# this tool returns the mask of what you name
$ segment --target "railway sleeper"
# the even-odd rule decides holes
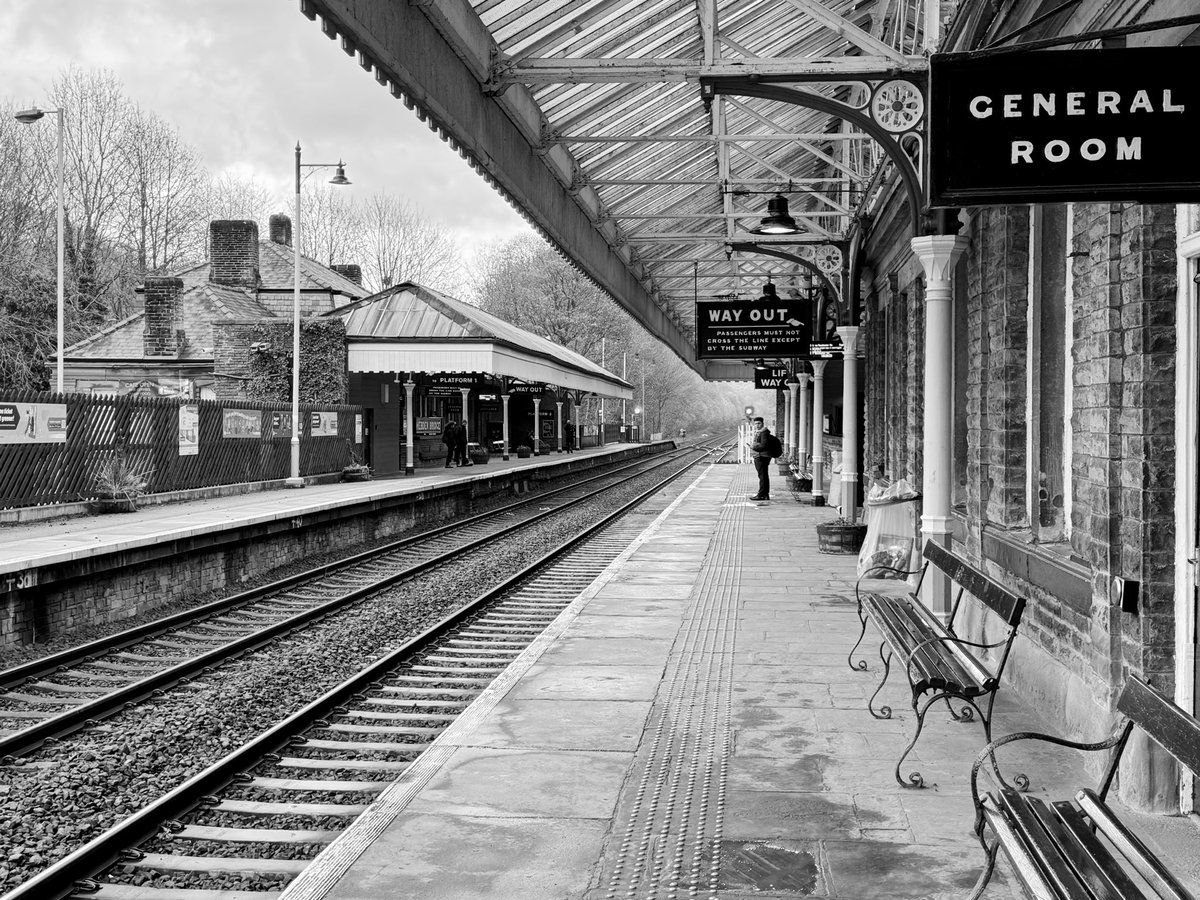
[[[290,768],[314,770],[335,771],[339,770],[354,771],[402,772],[411,765],[411,761],[373,760],[335,760],[294,757],[284,757],[274,764],[282,768]]]
[[[244,788],[273,792],[370,793],[379,793],[390,785],[392,781],[361,781],[330,779],[294,779],[259,776],[253,776],[250,781],[243,783]]]
[[[367,808],[367,804],[311,803],[254,801],[222,799],[216,805],[209,807],[209,811],[250,816],[275,816],[348,817],[361,815]]]
[[[167,872],[206,873],[235,873],[297,875],[310,864],[311,860],[295,859],[233,858],[194,856],[154,853],[147,853],[139,860],[122,862],[122,866],[129,868],[148,869]]]

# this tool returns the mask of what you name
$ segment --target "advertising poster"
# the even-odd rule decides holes
[[[199,421],[198,406],[194,404],[182,404],[178,409],[179,443],[178,455],[183,456],[198,455],[199,445]]]
[[[362,414],[355,414],[355,425],[354,442],[357,444],[363,444],[363,418]]]
[[[0,403],[0,444],[65,443],[67,415],[66,404],[16,403]]]
[[[290,412],[280,412],[272,412],[270,422],[271,438],[290,438],[292,433],[292,417]]]
[[[414,428],[416,434],[425,436],[436,435],[440,435],[443,429],[443,421],[441,417],[415,417]]]
[[[336,437],[338,433],[338,414],[334,412],[312,412],[310,416],[310,436],[315,437]]]
[[[261,413],[256,410],[223,409],[222,436],[226,438],[261,438]]]

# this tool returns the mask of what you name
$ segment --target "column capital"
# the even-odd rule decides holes
[[[793,397],[797,394],[801,385],[800,381],[790,381],[788,385],[789,390]]]
[[[828,362],[828,359],[814,359],[809,361],[814,371],[814,380],[823,380],[824,369]]]
[[[836,331],[842,341],[845,359],[854,359],[857,355],[857,343],[861,330],[860,326],[852,325],[841,325],[837,327]]]
[[[965,250],[969,243],[969,238],[959,235],[924,235],[911,239],[910,246],[919,259],[925,271],[927,281],[947,281],[951,276],[952,270],[959,257]]]

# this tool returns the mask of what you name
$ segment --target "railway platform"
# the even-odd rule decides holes
[[[818,553],[814,526],[837,513],[799,503],[780,488],[769,503],[752,503],[753,474],[749,466],[714,465],[694,481],[642,534],[373,805],[282,893],[283,900],[617,900],[621,898],[836,898],[842,900],[967,897],[982,867],[984,856],[972,833],[971,766],[984,741],[979,723],[957,723],[933,709],[920,743],[908,760],[927,780],[925,789],[901,789],[892,772],[912,726],[911,712],[896,674],[880,699],[897,711],[891,720],[876,720],[865,708],[881,667],[851,673],[845,656],[859,629],[853,599],[856,558]],[[1015,751],[1004,759],[1030,775],[1034,793],[1055,797],[1091,779],[1062,752]],[[1188,820],[1132,815],[1149,843],[1184,866],[1200,887],[1196,826]],[[994,735],[1026,730],[1054,732],[1014,690],[1005,690],[996,704]],[[984,898],[1014,897],[1002,863]]]
[[[88,514],[85,504],[67,504],[56,509],[58,517],[0,523],[0,648],[15,643],[42,643],[75,626],[114,623],[203,590],[229,588],[253,578],[267,577],[273,569],[340,548],[382,540],[415,524],[465,512],[476,499],[490,495],[520,493],[537,483],[645,452],[654,444],[611,444],[607,446],[526,458],[493,456],[487,463],[468,467],[425,467],[415,473],[361,482],[310,483],[302,489],[279,489],[180,498],[164,503],[152,497],[134,513]]]

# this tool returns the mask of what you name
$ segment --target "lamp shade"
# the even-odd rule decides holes
[[[339,163],[336,168],[335,176],[330,180],[329,184],[342,185],[349,185],[352,183],[346,178],[344,170],[344,163],[340,162]]]
[[[758,228],[754,229],[754,233],[765,234],[792,234],[798,231],[796,223],[789,213],[787,199],[780,194],[776,194],[768,203],[768,215],[762,219]]]

